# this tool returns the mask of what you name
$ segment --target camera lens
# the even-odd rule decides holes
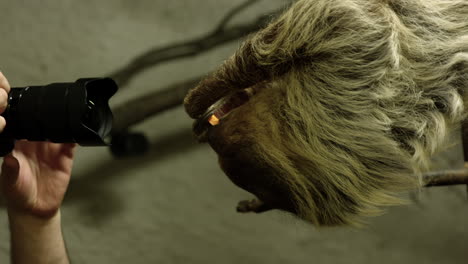
[[[83,117],[82,121],[84,125],[91,129],[95,131],[99,131],[103,118],[102,114],[99,110],[96,104],[91,100],[87,100],[86,111]]]
[[[9,94],[8,107],[2,115],[6,120],[8,124],[0,137],[18,139],[26,139],[30,141],[49,141],[57,143],[77,143],[83,146],[96,146],[107,145],[106,139],[112,128],[112,113],[108,105],[108,101],[118,88],[114,81],[109,78],[90,78],[88,79],[80,79],[73,83],[54,83],[44,86],[30,86],[22,88],[13,88]]]

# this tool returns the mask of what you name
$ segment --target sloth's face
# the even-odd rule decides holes
[[[199,143],[207,142],[218,155],[218,162],[222,170],[235,185],[253,194],[270,207],[280,209],[294,213],[295,209],[288,194],[287,185],[279,182],[278,177],[274,177],[277,172],[258,158],[260,156],[254,146],[257,139],[268,137],[269,133],[262,120],[262,111],[258,111],[258,106],[264,104],[263,99],[265,95],[257,96],[262,87],[256,86],[228,94],[209,106],[203,115],[194,122],[194,133]],[[198,102],[203,102],[203,105],[209,105],[212,99],[208,93],[204,98],[202,93],[198,93],[199,97]],[[194,100],[187,98],[186,102]],[[203,90],[203,87],[197,89]]]

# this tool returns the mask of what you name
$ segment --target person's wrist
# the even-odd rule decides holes
[[[46,215],[42,214],[37,214],[24,210],[12,207],[7,207],[7,211],[10,223],[21,223],[26,225],[30,225],[39,226],[46,225],[55,220],[60,219],[60,211],[58,208],[56,211]]]
[[[8,210],[10,234],[11,234],[11,254],[14,263],[69,263],[62,234],[61,219],[61,215],[59,210],[52,216],[47,218],[38,216],[30,213],[10,209]]]
[[[28,200],[24,199],[11,199],[6,198],[6,204],[7,210],[9,214],[20,215],[24,217],[38,218],[47,220],[54,217],[58,213],[60,209],[60,205],[58,206],[53,206],[42,208],[37,208],[30,204],[34,204]]]

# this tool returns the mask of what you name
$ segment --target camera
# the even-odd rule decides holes
[[[110,78],[82,78],[73,83],[54,83],[43,86],[31,86],[16,88],[12,88],[8,96],[8,106],[2,115],[6,121],[6,127],[0,135],[0,156],[5,156],[13,150],[15,140],[42,141],[48,141],[56,143],[76,143],[82,146],[107,146],[110,142],[109,135],[112,129],[113,116],[108,103],[109,99],[117,92],[119,86]]]

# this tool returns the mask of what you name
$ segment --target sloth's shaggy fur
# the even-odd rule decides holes
[[[251,192],[273,207],[289,211],[317,225],[359,224],[362,216],[379,214],[381,205],[399,204],[401,200],[394,195],[400,191],[418,187],[421,183],[420,174],[429,168],[430,156],[446,143],[447,133],[465,119],[463,94],[468,87],[468,0],[299,0],[265,28],[245,41],[238,52],[188,94],[184,102],[187,112],[194,118],[198,118],[209,105],[231,91],[251,87],[255,88],[256,94],[249,102],[233,111],[210,131],[210,143],[220,157],[221,166],[234,183]]]

